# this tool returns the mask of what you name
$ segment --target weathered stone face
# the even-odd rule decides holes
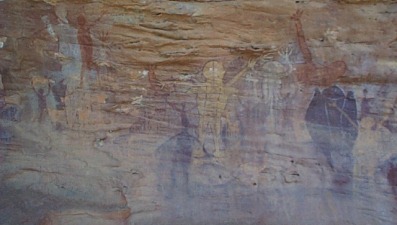
[[[313,0],[307,1],[272,0],[266,1],[206,1],[116,0],[112,1],[46,0],[0,0],[0,197],[0,224],[76,225],[167,224],[396,224],[397,194],[397,114],[397,37],[396,24],[397,6],[394,1]]]
[[[337,1],[342,3],[357,4],[363,4],[384,3],[394,3],[397,1],[393,0],[339,0]]]

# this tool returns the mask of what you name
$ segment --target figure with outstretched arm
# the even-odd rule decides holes
[[[48,114],[47,103],[47,98],[50,93],[50,87],[48,87],[48,90],[46,94],[44,88],[41,87],[37,89],[35,87],[32,82],[32,87],[37,96],[38,100],[38,107],[39,113],[38,122],[42,122],[43,119],[46,114]]]
[[[91,23],[88,23],[85,16],[81,13],[77,18],[77,39],[80,46],[81,61],[82,61],[80,80],[80,87],[83,88],[84,84],[84,73],[87,71],[95,69],[95,66],[93,56],[93,41],[91,35],[91,28],[99,21],[100,21],[105,14],[105,12],[101,14],[101,16]]]
[[[304,60],[306,64],[313,64],[312,60],[312,56],[308,46],[307,45],[305,37],[303,30],[302,24],[300,18],[302,17],[303,11],[301,10],[297,10],[297,11],[293,16],[292,14],[291,19],[295,21],[295,25],[297,34],[296,33],[297,37],[298,44],[303,56]]]
[[[303,10],[297,10],[296,13],[291,16],[291,20],[295,21],[296,34],[299,47],[304,59],[304,63],[296,65],[295,72],[296,77],[299,83],[306,85],[324,86],[325,87],[329,86],[335,83],[339,78],[343,77],[346,71],[347,67],[344,61],[336,61],[329,64],[325,66],[319,66],[314,63],[311,52],[306,42],[306,39],[304,34],[303,27],[301,22],[301,18],[303,14]]]
[[[203,74],[206,80],[200,87],[197,93],[197,97],[199,117],[198,136],[200,142],[204,145],[206,132],[207,133],[211,131],[214,143],[214,157],[222,157],[223,153],[220,151],[221,147],[221,119],[225,112],[226,106],[229,96],[236,91],[232,87],[242,76],[246,75],[247,71],[255,66],[256,60],[250,60],[246,66],[236,75],[229,82],[225,83],[223,82],[223,78],[225,71],[222,63],[215,61],[211,61],[206,63],[203,70]]]

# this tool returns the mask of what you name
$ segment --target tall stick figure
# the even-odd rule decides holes
[[[32,87],[37,96],[38,100],[38,107],[39,113],[38,122],[42,122],[43,119],[46,114],[48,114],[47,103],[47,98],[50,92],[50,87],[48,87],[48,90],[46,94],[45,91],[43,87],[39,87],[37,90],[32,81]]]
[[[83,88],[84,82],[84,73],[91,70],[96,69],[95,66],[93,56],[93,41],[91,35],[91,29],[98,21],[102,19],[102,18],[105,13],[101,13],[103,14],[97,19],[90,24],[88,24],[86,19],[84,15],[80,14],[77,18],[77,39],[80,46],[80,51],[82,63],[81,69],[80,80],[80,87]]]

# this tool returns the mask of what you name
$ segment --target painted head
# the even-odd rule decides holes
[[[215,61],[209,61],[211,62],[207,62],[203,70],[203,74],[207,81],[207,82],[212,81],[218,81],[222,82],[223,77],[225,73],[225,70],[222,64],[222,63]]]
[[[337,78],[345,76],[345,73],[347,69],[347,66],[345,62],[343,61],[337,61],[333,63],[332,62],[332,66],[334,71],[333,71],[337,76]]]
[[[86,19],[83,14],[80,14],[77,18],[77,22],[79,26],[84,26],[86,23]]]
[[[323,91],[323,96],[330,100],[337,100],[345,98],[345,95],[342,89],[337,86],[333,86],[328,88],[324,90]]]

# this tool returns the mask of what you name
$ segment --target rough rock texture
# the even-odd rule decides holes
[[[296,225],[377,224],[397,224],[397,29],[397,6],[394,1],[278,0],[219,0],[175,1],[153,0],[0,0],[0,224],[74,225],[191,224],[292,224]]]

